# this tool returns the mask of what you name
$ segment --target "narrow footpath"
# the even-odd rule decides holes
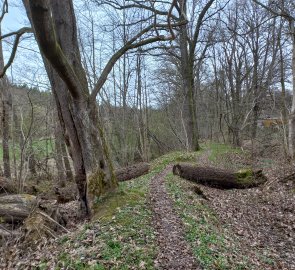
[[[173,207],[173,203],[166,190],[165,183],[165,177],[169,171],[173,168],[169,166],[153,178],[150,185],[150,196],[151,206],[153,213],[153,225],[155,229],[157,238],[157,243],[159,247],[159,252],[155,262],[155,268],[158,269],[181,270],[202,269],[196,262],[188,244],[184,237],[184,227],[180,218],[177,214]]]

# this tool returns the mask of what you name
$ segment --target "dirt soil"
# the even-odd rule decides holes
[[[158,246],[161,248],[155,261],[155,265],[156,269],[179,270],[201,269],[201,267],[197,265],[188,244],[184,238],[184,228],[181,220],[173,208],[173,203],[166,190],[165,185],[165,176],[173,169],[170,165],[166,169],[152,179],[150,186],[150,200],[153,213],[153,223],[156,233]]]

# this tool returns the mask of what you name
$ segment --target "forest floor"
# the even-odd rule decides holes
[[[244,269],[263,270],[274,269],[295,270],[294,256],[295,252],[295,184],[294,179],[284,183],[280,179],[291,171],[290,167],[282,160],[259,158],[251,159],[250,155],[239,150],[222,145],[204,145],[203,150],[196,153],[175,152],[161,157],[152,162],[151,172],[134,180],[121,183],[117,192],[99,201],[95,216],[91,222],[79,223],[73,219],[67,233],[48,239],[35,238],[31,241],[6,242],[1,246],[0,269],[94,269],[98,270],[109,269],[189,269],[220,270],[224,269],[240,270]],[[171,165],[183,161],[205,166],[211,166],[235,170],[252,166],[263,167],[268,179],[267,183],[257,188],[241,190],[223,190],[200,186],[208,200],[194,193],[194,184],[172,174]],[[60,207],[74,209],[76,201]]]

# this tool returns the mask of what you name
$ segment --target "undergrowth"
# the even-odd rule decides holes
[[[122,182],[116,192],[97,201],[94,219],[73,235],[68,235],[59,239],[62,252],[58,254],[55,260],[55,269],[91,269],[95,270],[112,269],[154,269],[154,262],[157,252],[154,231],[151,224],[152,214],[146,201],[149,190],[149,184],[152,178],[164,169],[167,165],[179,162],[187,162],[196,163],[202,151],[197,152],[173,152],[154,160],[151,165],[151,173],[131,181]],[[190,244],[197,259],[205,269],[249,269],[243,257],[238,264],[232,257],[238,255],[239,251],[227,241],[217,219],[212,210],[195,197],[185,191],[183,185],[186,183],[170,173],[167,177],[169,190],[175,202],[176,207],[186,227],[186,238]],[[232,151],[228,146],[213,144],[202,146],[205,150],[211,149],[210,154],[211,160],[215,160],[219,155]],[[45,258],[39,266],[39,269],[44,269],[53,262]]]
[[[213,143],[208,143],[210,144],[206,144],[206,149],[207,147],[210,151],[210,153],[208,157],[209,160],[214,163],[218,161],[219,158],[226,155],[226,154],[230,154],[234,153],[237,154],[242,153],[241,149],[239,148],[234,148],[230,145],[225,144]]]
[[[174,152],[166,155],[153,161],[151,165],[151,173],[131,181],[122,182],[117,192],[97,201],[96,212],[94,220],[91,224],[87,224],[74,238],[65,238],[60,242],[68,252],[64,251],[58,257],[57,269],[91,269],[95,270],[112,269],[154,269],[154,260],[157,253],[157,248],[155,242],[154,230],[151,225],[152,214],[146,201],[149,190],[149,184],[151,180],[156,174],[160,172],[168,165],[174,162],[182,162],[186,161],[195,162],[199,153],[181,152]],[[89,234],[93,234],[93,231],[98,231],[94,236],[90,246],[85,246],[89,238]],[[81,248],[76,253],[71,252],[73,246],[77,245]],[[82,244],[86,249],[81,249]],[[92,251],[95,246],[95,252]]]
[[[239,249],[235,244],[234,237],[226,232],[226,229],[220,225],[218,218],[213,211],[208,207],[204,201],[199,199],[196,194],[190,191],[191,187],[189,183],[170,173],[167,176],[167,188],[174,201],[176,210],[183,221],[185,225],[185,236],[191,247],[196,258],[201,264],[204,270],[227,270],[231,269],[234,270],[251,269],[249,259],[242,256]]]
[[[92,222],[84,225],[79,231],[72,235],[67,235],[60,239],[59,242],[62,252],[58,254],[57,258],[54,263],[56,265],[55,269],[88,269],[93,270],[116,269],[154,269],[153,262],[157,249],[154,241],[155,237],[151,223],[152,214],[146,202],[149,183],[151,178],[154,173],[152,172],[133,181],[122,182],[117,192],[99,202],[97,207],[95,216]],[[39,266],[39,269],[45,269],[49,265],[53,265],[50,261],[45,259]]]

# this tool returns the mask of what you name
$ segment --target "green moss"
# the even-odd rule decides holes
[[[241,151],[239,148],[235,148],[230,145],[225,144],[213,143],[207,143],[205,147],[210,150],[210,154],[208,158],[210,161],[215,162],[216,162],[219,157],[225,155],[229,153],[241,153]]]
[[[110,194],[107,196],[97,200],[95,206],[94,210],[95,214],[94,215],[94,219],[97,219],[101,221],[99,222],[105,222],[110,221],[119,209],[127,205],[133,206],[137,204],[139,200],[143,198],[144,197],[144,193],[139,190],[124,191],[120,188],[119,190],[115,192]]]
[[[249,184],[253,183],[254,180],[255,182],[255,178],[253,178],[253,170],[251,169],[242,169],[235,173],[236,178],[238,183],[243,184]]]
[[[95,197],[99,197],[102,194],[103,190],[103,184],[105,180],[105,173],[101,170],[98,169],[98,170],[89,176],[88,177],[88,194],[93,197],[93,200]]]
[[[151,177],[155,174],[151,173],[133,180],[120,183],[119,188],[114,192],[98,199],[95,210],[95,214],[91,223],[86,224],[81,231],[69,240],[60,242],[64,250],[68,251],[59,257],[60,269],[111,269],[115,270],[134,269],[154,269],[154,260],[156,256],[156,246],[154,242],[155,237],[153,229],[151,225],[152,218],[152,214],[146,202],[147,195],[149,190],[149,185]],[[73,245],[81,246],[81,241],[84,247],[78,252],[73,252]],[[97,265],[90,267],[89,261],[97,261]],[[91,234],[91,244],[85,243]],[[86,258],[86,261],[81,261],[81,257]]]
[[[237,172],[237,176],[240,178],[245,178],[254,176],[253,175],[253,170],[251,169],[242,169]]]

